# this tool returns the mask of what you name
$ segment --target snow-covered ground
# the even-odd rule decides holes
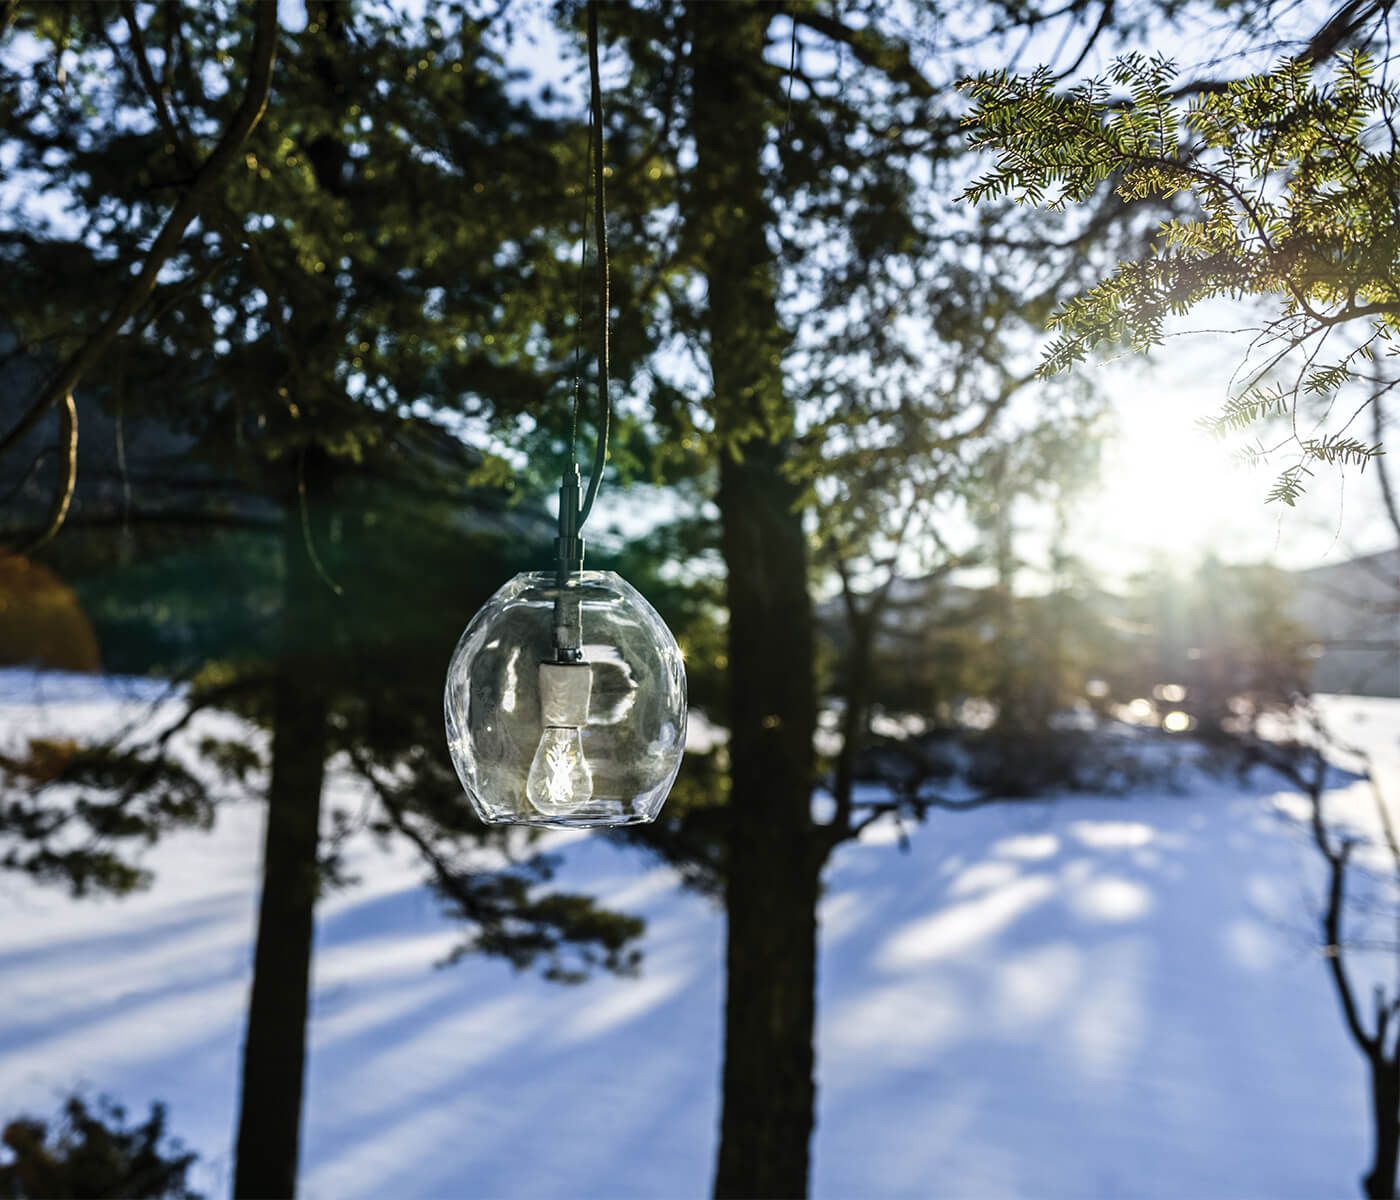
[[[1195,794],[1066,799],[933,816],[902,854],[884,828],[836,855],[823,912],[814,1193],[818,1196],[1299,1197],[1353,1194],[1367,1155],[1366,1091],[1360,1057],[1347,1039],[1315,939],[1316,851],[1273,794],[1219,784]],[[642,976],[562,988],[479,957],[434,970],[455,939],[411,860],[366,847],[352,863],[362,882],[327,899],[319,919],[302,1190],[307,1197],[702,1197],[710,1185],[718,1103],[723,918],[708,902],[678,890],[672,873],[596,834],[567,837],[561,883],[647,917]],[[156,885],[131,899],[77,902],[14,877],[0,877],[0,1115],[49,1110],[75,1085],[110,1093],[141,1114],[150,1098],[169,1102],[173,1131],[203,1155],[196,1183],[217,1195],[227,1191],[242,1013],[248,987],[262,808],[251,803],[225,809],[214,832],[173,835],[148,854]],[[78,731],[115,721],[125,700],[52,681],[39,708],[13,675],[0,691],[0,737],[34,729]],[[1400,794],[1400,701],[1329,701],[1337,732],[1372,749],[1392,801]],[[1337,802],[1362,812],[1371,799],[1360,784]]]

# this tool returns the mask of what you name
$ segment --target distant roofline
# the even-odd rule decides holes
[[[1387,549],[1339,560],[1335,562],[1322,563],[1312,567],[1300,568],[1289,573],[1301,576],[1333,571],[1346,567],[1361,566],[1381,566],[1385,560],[1394,560],[1396,567],[1400,570],[1400,545]]]

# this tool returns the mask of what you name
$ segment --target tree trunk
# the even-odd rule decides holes
[[[305,660],[305,650],[323,640],[326,585],[316,575],[306,544],[297,501],[289,502],[284,522],[284,606],[275,696],[272,759],[264,853],[263,882],[243,1063],[241,1106],[233,1194],[235,1198],[281,1198],[295,1195],[315,904],[318,891],[319,822],[327,731],[327,700],[316,673]]]
[[[1371,1071],[1374,1149],[1372,1166],[1362,1181],[1365,1195],[1372,1200],[1394,1200],[1397,1162],[1400,1157],[1400,1067],[1382,1056],[1379,1061],[1371,1061]]]
[[[822,857],[810,815],[815,714],[812,624],[799,488],[786,475],[792,412],[783,394],[781,359],[784,338],[775,300],[775,268],[766,235],[772,217],[760,168],[772,100],[762,55],[772,5],[691,4],[693,108],[691,122],[698,158],[687,215],[689,240],[701,257],[709,286],[708,320],[716,434],[721,444],[719,504],[728,577],[731,794],[727,878],[728,946],[722,1114],[715,1192],[718,1197],[798,1198],[806,1193],[814,1101],[813,1052],[817,904]]]
[[[721,470],[720,504],[725,555],[729,564],[731,761],[730,829],[726,899],[728,918],[726,1017],[721,1128],[715,1196],[790,1198],[805,1195],[815,1098],[813,1075],[817,934],[816,911],[822,857],[810,833],[813,717],[810,620],[801,529],[784,505],[795,499],[779,473],[776,448],[765,446],[748,450],[743,465],[726,460]]]

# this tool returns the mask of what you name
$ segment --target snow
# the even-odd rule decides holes
[[[822,906],[814,1196],[1285,1197],[1350,1194],[1367,1163],[1366,1080],[1316,948],[1317,854],[1277,789],[1216,783],[1184,793],[1073,797],[935,815],[899,850],[897,830],[879,825],[835,856]],[[361,881],[324,901],[318,924],[302,1179],[305,1197],[699,1197],[708,1193],[718,1121],[724,919],[711,903],[679,889],[671,872],[602,835],[561,834],[561,884],[647,918],[642,974],[565,988],[478,957],[436,969],[456,940],[409,855],[355,847],[348,866]],[[129,899],[77,901],[14,877],[0,877],[0,1087],[6,1114],[49,1111],[75,1085],[111,1093],[137,1113],[156,1097],[170,1104],[172,1131],[202,1154],[196,1184],[218,1195],[229,1188],[239,1049],[251,958],[262,806],[239,803],[222,810],[214,832],[174,834],[148,853],[155,886]],[[0,737],[120,726],[153,692],[0,674]],[[1391,800],[1400,795],[1400,701],[1332,698],[1326,706],[1341,735],[1370,748]],[[1371,793],[1355,783],[1334,801],[1363,821]]]

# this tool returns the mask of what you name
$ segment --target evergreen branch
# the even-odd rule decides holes
[[[1356,379],[1355,363],[1400,326],[1400,147],[1390,115],[1400,104],[1400,91],[1375,79],[1376,65],[1356,50],[1340,55],[1329,81],[1319,81],[1314,63],[1297,58],[1181,104],[1170,59],[1131,54],[1118,59],[1106,75],[1058,93],[1055,78],[1043,67],[1024,77],[994,70],[960,82],[974,102],[965,120],[970,146],[996,152],[995,165],[966,188],[961,198],[977,203],[1004,197],[1058,211],[1084,202],[1106,185],[1127,205],[1188,195],[1199,213],[1165,221],[1148,253],[1125,262],[1053,312],[1038,374],[1043,377],[1071,369],[1107,342],[1146,352],[1163,341],[1165,323],[1204,300],[1269,294],[1282,298],[1282,314],[1262,331],[1259,340],[1278,339],[1283,347],[1250,373],[1244,389],[1208,427],[1222,434],[1271,416],[1292,414],[1300,461],[1279,476],[1270,498],[1294,503],[1313,462],[1365,466],[1377,448],[1336,434],[1304,440],[1295,427],[1300,395],[1329,396]],[[1315,365],[1328,330],[1360,320],[1373,326],[1361,349],[1335,364]],[[1291,389],[1260,387],[1272,368],[1316,338]],[[1352,29],[1374,6],[1353,3],[1342,25]],[[1108,99],[1114,88],[1129,90],[1130,104]],[[1375,131],[1390,131],[1390,145],[1376,145]]]

